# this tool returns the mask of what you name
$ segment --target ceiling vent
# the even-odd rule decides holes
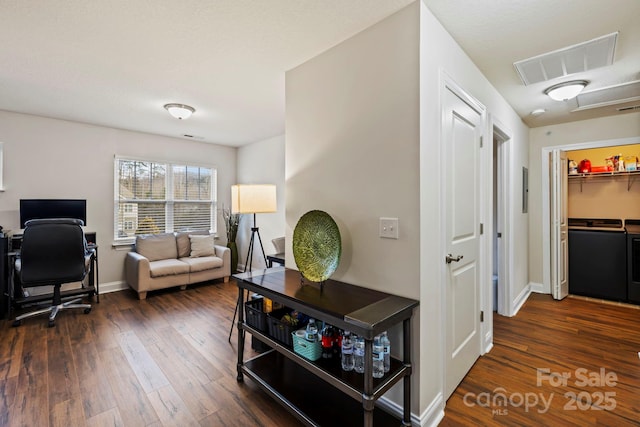
[[[640,80],[635,81],[583,92],[577,96],[577,100],[578,108],[573,111],[578,111],[629,102],[640,100]]]
[[[617,108],[617,111],[622,112],[632,111],[636,110],[640,110],[640,104],[638,105],[637,105],[626,107]]]
[[[514,66],[524,84],[528,85],[591,70],[612,64],[618,32],[616,32],[592,40],[527,59],[515,62]]]

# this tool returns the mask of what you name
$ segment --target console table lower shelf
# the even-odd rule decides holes
[[[274,399],[279,402],[305,424],[313,426],[350,425],[362,425],[363,421],[362,403],[353,399],[347,398],[334,387],[275,350],[271,350],[243,363],[241,370],[245,375],[253,380]],[[373,413],[375,426],[391,426],[398,427],[401,423],[401,419],[390,414],[376,406]]]

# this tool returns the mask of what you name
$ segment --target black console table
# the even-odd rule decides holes
[[[244,322],[244,309],[239,309],[238,322],[238,352],[237,379],[240,383],[246,375],[297,417],[300,421],[309,426],[332,425],[347,425],[382,426],[411,425],[411,336],[410,325],[413,309],[418,305],[418,301],[332,280],[326,281],[321,288],[319,284],[302,284],[299,272],[281,267],[267,269],[233,275],[238,285],[238,306],[243,307],[245,291],[254,292],[339,328],[353,332],[365,338],[365,374],[341,371],[339,359],[320,359],[313,362],[302,357],[286,346]],[[390,371],[381,378],[373,378],[372,343],[373,337],[401,322],[403,326],[403,360],[392,358]],[[376,406],[376,400],[400,380],[403,380],[403,419],[399,419]],[[244,361],[244,344],[246,331],[273,349],[250,360]],[[352,399],[343,399],[345,394]]]

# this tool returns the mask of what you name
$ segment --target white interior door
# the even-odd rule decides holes
[[[481,344],[480,323],[480,284],[479,263],[480,227],[479,221],[480,213],[480,181],[479,177],[480,157],[480,145],[483,132],[483,115],[467,101],[447,87],[444,92],[443,105],[443,145],[445,181],[444,185],[445,189],[444,225],[447,257],[443,257],[447,272],[445,299],[446,318],[445,397],[449,397],[480,355]]]
[[[551,154],[551,188],[550,195],[551,217],[551,288],[553,298],[559,300],[565,298],[568,294],[568,213],[567,209],[568,201],[568,162],[566,152],[561,150],[553,150]]]

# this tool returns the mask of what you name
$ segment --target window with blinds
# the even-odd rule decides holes
[[[115,232],[114,238],[119,241],[132,240],[137,234],[155,234],[174,231],[194,231],[201,230],[216,231],[216,217],[215,213],[216,199],[216,170],[210,167],[156,162],[135,159],[115,158]]]

